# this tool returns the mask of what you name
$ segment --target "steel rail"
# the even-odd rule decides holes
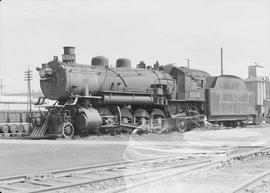
[[[215,159],[211,158],[207,160],[192,162],[194,163],[189,163],[164,167],[156,169],[145,171],[141,171],[123,175],[124,174],[116,176],[98,179],[88,179],[73,183],[69,180],[70,184],[51,186],[48,183],[47,187],[36,189],[32,191],[28,189],[24,192],[36,192],[34,193],[41,192],[45,192],[57,190],[70,188],[88,184],[101,182],[123,178],[152,173],[156,173],[162,171],[167,171],[165,175],[161,175],[156,178],[152,178],[143,182],[137,183],[127,187],[120,187],[115,189],[111,189],[111,190],[107,192],[119,192],[126,191],[126,189],[131,189],[142,186],[148,183],[151,183],[179,175],[184,174],[198,170],[216,166],[227,161],[243,157],[251,156],[252,155],[263,152],[270,151],[269,147],[261,148],[251,151],[242,153],[238,153],[235,155],[231,155],[225,158],[217,158]],[[84,170],[99,169],[114,166],[145,161],[157,160],[165,158],[175,158],[180,157],[178,158],[184,157],[179,155],[175,155],[171,156],[166,156],[144,159],[125,162],[118,162],[87,167],[74,168],[66,170],[61,170],[55,171],[51,173],[56,181],[57,177],[61,177],[68,176],[73,173],[76,174],[80,174],[79,171],[86,172],[90,172]],[[6,180],[4,184],[9,184],[6,182],[12,182],[12,180],[19,180],[42,186],[45,183],[45,187],[47,182],[41,183],[38,181],[27,181],[26,175],[21,176],[17,176],[17,179],[11,178],[4,179],[4,178],[0,179],[0,185],[2,184],[1,180]],[[179,168],[183,170],[176,170]],[[186,166],[187,168],[182,169]],[[59,180],[61,183],[61,179],[58,179]],[[43,175],[46,177],[46,174]],[[25,191],[19,190],[23,192]],[[16,190],[16,188],[13,189]]]
[[[38,179],[40,180],[45,179],[56,179],[60,177],[63,177],[76,174],[80,174],[90,172],[97,169],[106,171],[106,169],[110,169],[112,167],[125,165],[132,164],[136,163],[152,161],[156,161],[165,159],[169,160],[175,158],[182,159],[180,158],[185,158],[187,157],[182,155],[184,154],[170,154],[172,155],[161,156],[157,156],[149,158],[133,160],[129,161],[117,162],[101,164],[94,165],[88,166],[77,167],[61,170],[43,171],[45,172],[34,173],[23,175],[19,175],[1,178],[0,179],[0,188],[3,187],[8,189],[10,189],[5,186],[14,183],[21,183],[28,182],[32,184],[38,184],[42,185],[42,181],[34,181]],[[35,192],[41,192],[67,188],[86,184],[93,183],[100,181],[105,181],[115,179],[113,178],[105,178],[100,180],[96,180],[90,179],[92,180],[83,181],[80,183],[71,183],[65,186],[55,186],[50,188],[32,191]],[[137,173],[139,172],[133,174],[136,175],[143,174],[143,172]],[[188,164],[183,164],[182,167],[189,165],[190,165],[190,163]],[[119,178],[123,178],[124,176],[123,175],[118,177]],[[32,192],[28,190],[27,190],[26,192]],[[165,169],[169,169],[168,167]],[[16,188],[13,189],[16,190]]]
[[[81,182],[77,182],[68,184],[50,187],[45,187],[41,189],[37,189],[33,191],[27,191],[27,193],[37,193],[46,192],[64,189],[84,185],[95,183],[97,183],[107,181],[120,179],[130,177],[142,175],[164,171],[168,171],[179,168],[184,167],[200,164],[202,164],[208,162],[209,162],[209,160],[205,160],[203,161],[195,162],[191,163],[183,164],[175,166],[166,167],[157,169],[149,170],[140,172],[136,172],[129,174],[124,174],[112,177],[103,178],[95,180],[92,179],[88,180],[82,180]],[[60,180],[61,182],[61,179]]]
[[[270,170],[268,170],[259,174],[247,181],[230,190],[230,191],[227,192],[230,193],[237,193],[243,191],[248,188],[252,186],[257,184],[258,182],[262,181],[262,180],[267,178],[270,177]]]
[[[133,183],[135,184],[115,188],[111,189],[108,191],[104,191],[101,193],[117,193],[124,192],[128,190],[134,189],[147,185],[151,183],[155,183],[159,181],[166,180],[173,177],[183,175],[189,173],[196,172],[194,171],[206,170],[213,167],[217,166],[225,162],[232,160],[245,158],[246,157],[255,155],[261,153],[270,151],[270,147],[263,147],[265,148],[261,148],[247,152],[242,153],[238,153],[234,155],[230,155],[228,156],[224,159],[219,159],[213,160],[213,162],[203,164],[189,168],[185,170],[179,171],[174,171],[170,173],[143,181],[144,182]]]
[[[96,164],[88,166],[84,166],[69,168],[68,169],[56,170],[42,171],[38,173],[31,173],[20,175],[11,176],[5,177],[0,178],[0,185],[4,183],[10,183],[17,182],[21,181],[26,180],[30,177],[34,176],[43,175],[49,175],[47,174],[58,176],[65,175],[65,174],[73,172],[73,173],[87,170],[96,169],[100,169],[119,165],[130,164],[138,162],[147,161],[157,160],[167,158],[183,157],[184,158],[183,154],[179,155],[180,154],[169,154],[171,155],[160,156],[156,156],[148,158],[132,160],[130,161],[125,161],[113,162],[101,164]]]

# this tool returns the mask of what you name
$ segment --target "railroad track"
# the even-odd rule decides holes
[[[182,155],[175,155],[156,157],[150,158],[131,161],[119,162],[112,163],[108,164],[96,165],[59,170],[44,172],[36,174],[32,174],[13,176],[12,177],[0,178],[0,192],[6,193],[11,192],[46,192],[53,191],[70,188],[83,185],[90,184],[98,183],[131,177],[149,174],[149,173],[153,173],[171,170],[174,168],[185,167],[196,164],[200,164],[204,163],[209,162],[209,157],[202,155],[202,157],[197,155],[192,157],[189,155]]]
[[[263,172],[258,175],[257,175],[249,180],[241,184],[229,191],[227,192],[230,193],[235,193],[246,192],[247,189],[253,186],[256,186],[257,183],[261,182],[265,179],[270,179],[270,170],[266,170],[268,171]]]
[[[226,157],[201,156],[196,155],[192,157],[192,156],[175,155],[151,158],[125,162],[119,162],[107,164],[61,170],[28,175],[23,175],[5,178],[0,178],[0,191],[5,192],[52,192],[60,190],[62,191],[73,189],[77,192],[76,187],[87,186],[88,192],[96,192],[102,187],[107,192],[122,192],[131,189],[137,188],[145,185],[151,183],[199,170],[207,169],[224,163],[224,162],[249,156],[252,156],[262,152],[270,151],[268,147],[264,148],[258,148],[252,151],[236,153]],[[130,180],[134,182],[130,186],[125,183]]]
[[[123,187],[119,187],[112,189],[108,191],[104,191],[103,193],[117,193],[126,192],[126,190],[129,190],[129,192],[134,192],[131,190],[135,190],[152,183],[156,183],[160,181],[167,180],[174,177],[184,175],[188,173],[195,172],[201,170],[203,171],[213,167],[217,167],[217,166],[225,164],[227,162],[235,160],[239,160],[265,153],[270,152],[270,147],[264,147],[260,148],[257,148],[254,150],[249,151],[245,152],[241,152],[230,155],[225,158],[217,159],[212,159],[210,162],[196,165],[183,169],[185,170],[175,171],[169,172],[163,175],[153,178],[147,180],[142,182],[134,183],[130,185]],[[258,176],[257,176],[249,182],[244,182],[246,183],[242,184],[228,193],[235,193],[240,192],[252,184],[263,179],[264,178],[269,177],[270,173],[270,170]]]

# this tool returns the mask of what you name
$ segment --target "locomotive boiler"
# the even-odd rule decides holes
[[[206,97],[205,92],[207,88],[207,79],[211,77],[208,73],[200,70],[190,69],[183,67],[176,67],[172,65],[161,66],[157,63],[152,67],[147,65],[143,62],[139,63],[136,68],[132,68],[130,60],[126,58],[121,58],[116,61],[116,67],[111,67],[107,58],[102,56],[92,58],[91,65],[87,64],[79,64],[76,62],[75,47],[64,47],[64,53],[61,61],[55,56],[52,61],[42,64],[42,67],[37,67],[40,77],[40,85],[45,98],[56,101],[55,105],[48,107],[48,112],[45,118],[42,126],[37,128],[33,131],[33,135],[55,134],[67,137],[71,137],[76,133],[104,132],[122,130],[131,130],[141,128],[149,130],[174,127],[180,130],[185,128],[185,120],[199,120],[195,123],[200,125],[207,112],[210,101]],[[226,117],[217,121],[228,121]],[[245,111],[245,118],[249,116],[249,113]],[[39,104],[43,103],[41,99]]]

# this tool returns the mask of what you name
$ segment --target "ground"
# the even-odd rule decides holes
[[[222,130],[204,131],[193,131],[182,134],[181,133],[159,134],[154,134],[127,136],[100,136],[102,137],[93,136],[81,139],[71,140],[57,139],[59,140],[14,140],[0,139],[0,177],[4,177],[28,173],[36,173],[41,171],[61,169],[87,165],[105,163],[140,158],[162,154],[169,154],[183,152],[217,151],[216,147],[229,146],[227,147],[244,146],[258,146],[270,143],[270,126],[262,126],[264,127],[253,128],[255,127]]]

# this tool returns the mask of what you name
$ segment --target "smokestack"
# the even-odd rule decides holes
[[[76,62],[75,47],[63,47],[64,51],[64,54],[62,55],[62,59],[64,63],[74,63]]]

